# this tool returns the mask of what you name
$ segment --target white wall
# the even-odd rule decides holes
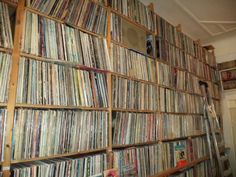
[[[223,124],[224,134],[226,146],[228,146],[231,148],[230,161],[231,159],[232,168],[234,171],[234,176],[236,176],[236,147],[234,147],[234,140],[236,140],[236,135],[233,134],[232,125],[232,119],[236,119],[236,115],[230,115],[230,108],[232,108],[232,100],[236,100],[236,91],[232,90],[234,91],[226,91],[222,92],[221,108],[223,120]],[[215,48],[215,53],[217,62],[223,62],[232,60],[236,60],[236,32],[230,32],[232,33],[228,33],[225,35],[216,37],[210,40],[206,41],[205,40],[205,44],[212,44]]]

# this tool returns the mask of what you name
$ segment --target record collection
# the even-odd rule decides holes
[[[13,46],[12,32],[11,27],[10,19],[9,14],[8,5],[2,2],[0,2],[0,47],[8,48],[12,48]]]
[[[112,88],[113,94],[112,92],[113,98],[113,107],[116,108],[130,109],[147,110],[156,110],[157,108],[157,87],[154,85],[144,83],[136,81],[125,79],[121,77],[115,76],[113,76],[112,81]]]
[[[192,143],[193,157],[192,155],[193,159],[191,160],[196,160],[204,157],[208,155],[208,149],[206,136],[202,136],[204,137],[196,137],[192,138]]]
[[[17,98],[16,102],[19,103],[35,104],[52,105],[77,106],[85,106],[90,107],[94,106],[101,107],[107,107],[107,89],[106,76],[101,73],[96,73],[80,70],[75,69],[70,67],[39,61],[34,60],[26,58],[21,58],[19,65],[18,83]],[[93,92],[94,89],[97,92]]]
[[[192,93],[196,93],[194,94],[200,95],[202,94],[200,89],[199,84],[200,79],[196,76],[192,74],[188,73],[186,73],[185,84],[186,82],[186,91]]]
[[[172,67],[166,64],[161,62],[157,62],[157,73],[158,79],[157,77],[158,83],[158,84],[162,86],[173,87],[172,71]]]
[[[194,41],[186,35],[179,31],[178,29],[162,18],[158,16],[157,20],[158,36],[165,40],[170,44],[175,46],[175,47],[183,49],[185,52],[194,56],[198,55],[196,53],[198,45],[196,45]]]
[[[109,6],[110,6],[116,11],[126,16],[131,19],[131,20],[140,24],[145,27],[151,31],[155,31],[155,22],[156,16],[149,8],[139,1],[137,0],[121,0],[123,1],[117,0],[108,0]]]
[[[159,136],[159,121],[157,116],[153,114],[136,113],[120,112],[114,112],[113,115],[113,145],[133,144],[142,143],[146,142],[157,141]]]
[[[111,60],[113,63],[113,71],[118,73],[132,77],[139,79],[155,82],[156,80],[156,64],[155,60],[136,52],[125,48],[118,45],[114,44],[111,43]]]
[[[82,32],[78,30],[44,17],[38,15],[27,11],[26,16],[25,29],[23,34],[22,47],[23,52],[47,58],[48,59],[62,60],[75,63],[75,64],[84,65],[90,67],[108,70],[111,70],[109,56],[106,41],[105,39],[101,38]]]
[[[30,7],[50,16],[58,18],[62,20],[67,24],[80,27],[98,34],[106,35],[107,17],[107,11],[103,6],[96,3],[90,0],[86,0],[67,1],[61,0],[57,1],[55,0],[44,2],[44,0],[27,0],[27,5]]]
[[[0,109],[0,162],[3,162],[4,160],[4,155],[5,139],[5,130],[6,124],[7,114],[7,110],[5,109]]]
[[[220,98],[220,90],[219,92],[220,89],[218,84],[215,84],[211,82],[208,82],[208,87],[210,96],[214,98]]]
[[[70,1],[66,17],[65,16],[65,21],[66,23],[81,27],[98,34],[104,35],[105,36],[107,32],[107,10],[102,6],[90,0],[81,0],[77,1]]]
[[[114,13],[111,13],[111,25],[110,23],[111,27],[110,25],[111,29],[111,39],[117,42],[122,43],[123,39],[122,28],[122,21],[121,17]]]
[[[169,23],[164,19],[162,17],[158,16],[157,19],[157,26],[158,36],[167,41],[171,44],[172,44],[180,48],[182,48],[182,46],[181,41],[182,43],[181,36],[182,38],[182,33],[178,31],[176,27],[175,27]]]
[[[188,150],[187,144],[188,144],[186,140],[182,140],[180,141],[166,142],[162,144],[162,148],[163,160],[162,158],[163,164],[163,170],[165,170],[176,167],[178,158],[177,157],[178,154],[176,153],[175,148],[176,146],[180,146],[180,145],[184,147],[185,149],[185,154],[187,151],[187,161],[189,161],[188,156],[187,148]]]
[[[9,86],[10,77],[11,67],[12,59],[11,55],[1,52],[0,53],[0,84],[0,103],[4,103],[7,102],[8,98],[8,94]]]
[[[121,177],[132,176],[143,177],[147,177],[156,174],[161,171],[163,170],[162,167],[162,149],[160,144],[156,144],[156,145],[145,146],[137,148],[131,148],[118,151],[114,151],[114,157],[113,161],[114,167],[118,169],[119,171],[119,176]]]
[[[172,89],[168,89],[160,87],[160,108],[162,112],[167,112],[172,113],[170,112],[181,113],[190,113],[199,114],[203,113],[203,97],[201,96],[196,95],[182,92],[177,91]]]
[[[107,158],[106,154],[98,154],[100,155],[96,155],[79,158],[64,158],[48,160],[40,161],[36,161],[28,164],[14,165],[12,174],[13,173],[12,177],[66,177],[102,177],[103,171],[107,169]]]
[[[166,114],[162,114],[162,133],[163,139],[171,139],[184,137],[201,134],[205,132],[204,127],[204,117],[199,115],[184,115]]]
[[[33,158],[38,157],[45,157],[60,154],[73,153],[83,151],[93,150],[106,148],[108,144],[108,131],[108,113],[106,112],[91,111],[47,110],[39,110],[21,109],[17,109],[15,112],[14,122],[12,144],[13,142],[12,153],[12,160],[20,160]]]
[[[208,161],[205,161],[200,163],[195,166],[195,172],[196,176],[203,177],[208,177],[210,176],[209,171],[209,169],[211,169],[210,163],[209,159]]]
[[[146,177],[156,175],[166,170],[172,170],[177,167],[180,161],[193,162],[193,166],[178,173],[169,175],[173,177],[209,177],[209,161],[205,159],[209,157],[204,123],[203,98],[199,85],[199,79],[207,82],[217,115],[220,115],[220,105],[219,74],[216,67],[216,61],[213,49],[201,46],[199,41],[195,41],[181,32],[181,27],[175,27],[164,19],[153,12],[152,5],[146,6],[138,0],[26,0],[26,8],[23,1],[14,7],[19,0],[10,0],[11,7],[0,1],[0,140],[0,159],[2,163],[2,171],[9,162],[11,177],[108,177],[108,173],[114,171],[121,177]],[[133,46],[125,34],[126,25],[134,30],[142,40],[135,38]],[[9,157],[5,157],[8,153],[4,147],[9,146],[11,151]],[[204,158],[202,162],[196,165],[195,161]],[[15,61],[12,66],[12,53]],[[136,42],[140,42],[140,46],[135,46]],[[11,87],[8,85],[11,78]],[[15,33],[15,38],[11,35]],[[11,124],[7,124],[8,119]]]
[[[157,72],[158,70],[158,84],[161,86],[172,87],[170,88],[176,89],[181,91],[185,91],[191,93],[201,94],[199,86],[199,78],[192,74],[184,71],[180,69],[174,68],[166,64],[159,62],[158,61],[157,68],[158,66]]]
[[[133,176],[137,175],[137,155],[136,148],[131,148],[127,149],[119,151],[114,151],[113,153],[114,155],[113,160],[113,164],[114,168],[118,169],[119,173],[119,177]]]
[[[202,57],[201,57],[203,61],[204,62],[210,65],[210,66],[215,68],[217,64],[216,63],[216,59],[213,51],[210,51],[203,47],[201,51],[202,53]]]

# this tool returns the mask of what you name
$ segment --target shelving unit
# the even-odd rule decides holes
[[[12,55],[12,66],[8,92],[8,101],[0,104],[1,109],[6,107],[8,114],[5,135],[4,161],[0,163],[3,173],[3,177],[10,177],[12,170],[12,166],[19,164],[28,164],[33,161],[50,160],[66,157],[67,158],[77,158],[84,157],[96,154],[106,154],[107,158],[107,169],[114,168],[114,151],[120,151],[120,152],[134,148],[138,148],[141,153],[145,148],[151,151],[152,146],[162,147],[163,143],[169,143],[174,142],[178,143],[191,141],[195,138],[201,138],[206,136],[205,132],[193,133],[192,135],[173,138],[164,138],[163,131],[164,122],[161,115],[192,116],[203,116],[203,113],[173,112],[161,111],[161,104],[160,89],[168,89],[183,94],[187,94],[202,98],[202,94],[188,90],[186,80],[184,84],[184,89],[178,89],[177,86],[159,84],[158,79],[158,63],[162,63],[167,65],[171,68],[171,72],[176,71],[182,71],[185,75],[185,81],[188,73],[192,77],[214,84],[219,84],[214,82],[213,75],[211,71],[215,72],[216,68],[215,63],[210,57],[214,57],[214,50],[211,48],[202,48],[198,41],[194,41],[181,32],[181,26],[174,27],[170,25],[169,29],[174,29],[181,37],[177,40],[181,40],[182,48],[168,40],[163,36],[161,36],[159,16],[154,13],[153,5],[148,6],[148,13],[153,15],[153,23],[155,30],[151,30],[135,21],[109,6],[108,0],[105,0],[105,4],[100,3],[96,0],[88,0],[95,4],[104,8],[107,14],[106,25],[107,33],[103,35],[90,31],[83,27],[74,24],[70,24],[64,20],[44,13],[25,4],[25,0],[19,0],[17,4],[6,0],[0,0],[0,3],[4,3],[11,7],[16,9],[16,17],[14,29],[14,44],[12,49],[0,46],[0,52],[8,53]],[[86,111],[95,111],[108,113],[107,123],[108,127],[106,131],[107,146],[101,148],[53,155],[16,160],[12,160],[13,136],[15,111],[18,109],[43,110]],[[105,95],[107,95],[107,106],[103,107],[95,106],[56,105],[40,104],[16,103],[18,85],[19,65],[22,56],[30,60],[53,64],[64,67],[71,68],[75,70],[88,71],[88,73],[99,73],[105,76],[106,90],[103,90]],[[74,62],[38,56],[29,52],[28,54],[22,50],[22,42],[25,20],[25,14],[29,12],[58,23],[60,25],[64,25],[97,38],[106,40],[106,45],[109,55],[111,69],[107,69],[95,68],[79,64]],[[123,113],[152,114],[158,123],[158,129],[156,133],[157,139],[153,141],[148,141],[129,144],[113,144],[114,129],[113,120],[114,118],[113,113]],[[152,100],[154,104],[153,109],[146,109],[124,108],[114,107],[114,93],[117,89],[113,89],[114,83],[113,79],[114,77],[144,85],[145,86],[149,85],[155,88]],[[127,50],[142,55],[147,62],[147,57],[154,62],[155,73],[153,73],[155,80],[141,79],[135,76],[130,76],[113,71],[113,62],[111,59],[111,45],[116,45]],[[141,53],[122,43],[114,40],[111,35],[111,13],[115,14],[124,20],[154,37],[152,43],[155,49],[152,56],[146,53]],[[162,49],[158,48],[159,40],[163,40],[165,44],[182,53],[185,66],[180,66],[161,56],[157,56]],[[184,167],[173,167],[163,171],[159,171],[154,174],[147,174],[147,176],[156,177],[166,177],[183,169],[192,167],[195,171],[195,166],[200,163],[209,160],[209,156],[205,156],[195,160],[188,159],[188,164]],[[201,71],[191,71],[191,64],[188,66],[191,61],[197,62]],[[145,94],[135,93],[143,105],[147,90],[143,90]],[[192,42],[193,48],[195,55],[184,48],[184,45],[188,46],[188,42]],[[98,94],[94,85],[97,83],[92,83],[91,87],[93,100],[97,101],[94,95]],[[166,152],[160,151],[162,157],[158,165],[163,166]],[[135,96],[129,97],[132,103],[137,103],[138,101],[132,98]],[[220,94],[219,97],[213,97],[214,101],[220,102]],[[173,73],[169,73],[173,80],[176,79]],[[170,52],[168,46],[164,51]],[[204,77],[204,72],[210,76]],[[197,73],[203,71],[202,76]],[[192,148],[191,145],[185,148]],[[208,59],[205,54],[209,54]],[[147,74],[153,72],[149,70]],[[85,90],[85,94],[90,91]],[[144,169],[140,168],[136,172]],[[136,157],[141,159],[143,157]],[[125,103],[129,101],[125,100]]]

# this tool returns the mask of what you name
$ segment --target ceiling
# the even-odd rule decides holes
[[[236,32],[236,0],[140,0],[147,5],[153,2],[154,6],[155,12],[168,21],[172,24],[175,25],[181,24],[182,32],[186,33],[196,40],[199,39],[202,41],[206,41],[212,38],[219,36],[224,35],[235,30]]]

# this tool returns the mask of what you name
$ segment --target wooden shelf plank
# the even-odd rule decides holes
[[[119,112],[129,112],[144,113],[155,113],[158,111],[154,110],[147,110],[135,109],[121,108],[112,108],[112,111]]]
[[[144,56],[154,60],[156,60],[156,57],[142,53],[141,51],[137,51],[133,49],[131,49],[127,46],[126,45],[111,39],[111,43],[112,43],[121,47],[125,48],[129,50],[136,51],[136,52],[142,54],[140,55],[144,55]]]
[[[29,159],[19,160],[13,160],[12,159],[11,164],[15,164],[24,163],[36,161],[51,159],[59,158],[72,157],[78,157],[82,155],[86,155],[93,154],[97,153],[106,152],[106,149],[108,148],[103,148],[99,149],[91,150],[76,152],[72,153],[67,153],[56,155],[47,156],[43,157],[38,157]]]
[[[136,78],[131,76],[129,76],[119,73],[115,72],[111,72],[113,76],[115,76],[123,78],[130,80],[131,80],[144,83],[147,84],[153,85],[157,86],[157,83],[155,82],[145,80]]]
[[[69,61],[62,60],[49,58],[44,57],[40,56],[32,55],[34,54],[29,54],[22,52],[20,53],[21,57],[24,57],[39,61],[51,63],[56,64],[63,65],[76,68],[77,69],[89,71],[92,71],[102,73],[108,73],[112,71],[96,68],[90,67],[82,65],[81,65],[78,63],[73,62]]]
[[[30,54],[23,52],[21,52],[20,55],[22,57],[24,57],[40,61],[53,63],[58,64],[66,65],[67,66],[75,67],[79,64],[78,63],[67,61],[58,59],[48,58],[40,56],[35,56],[37,55]]]
[[[7,103],[0,103],[0,107],[7,107]]]
[[[0,52],[2,52],[12,54],[13,49],[1,47],[0,45]]]
[[[27,104],[18,104],[18,103],[14,106],[17,108],[24,108],[39,109],[69,109],[84,110],[91,110],[104,111],[108,111],[108,108],[103,108],[93,107],[77,106],[70,106],[54,105],[43,105]]]
[[[160,141],[165,142],[175,141],[182,140],[190,138],[201,137],[199,136],[204,136],[207,134],[205,133],[196,133],[198,134],[193,134],[188,136],[180,137],[173,138],[163,139]]]
[[[141,146],[145,146],[150,145],[157,144],[161,141],[159,140],[155,141],[143,142],[133,144],[129,144],[119,145],[114,145],[112,146],[114,150],[115,149],[121,149],[133,147]]]
[[[17,7],[18,3],[12,2],[8,0],[0,0],[0,2],[6,3],[8,5],[15,8]]]
[[[155,175],[149,177],[165,177],[169,175],[173,174],[182,170],[185,169],[189,168],[204,161],[209,160],[209,156],[205,156],[205,157],[198,159],[188,163],[187,165],[183,167],[179,167],[171,168],[162,172],[159,173]]]
[[[181,115],[200,115],[200,116],[204,114],[202,113],[188,113],[174,112],[166,112],[160,111],[161,114],[168,114]]]

